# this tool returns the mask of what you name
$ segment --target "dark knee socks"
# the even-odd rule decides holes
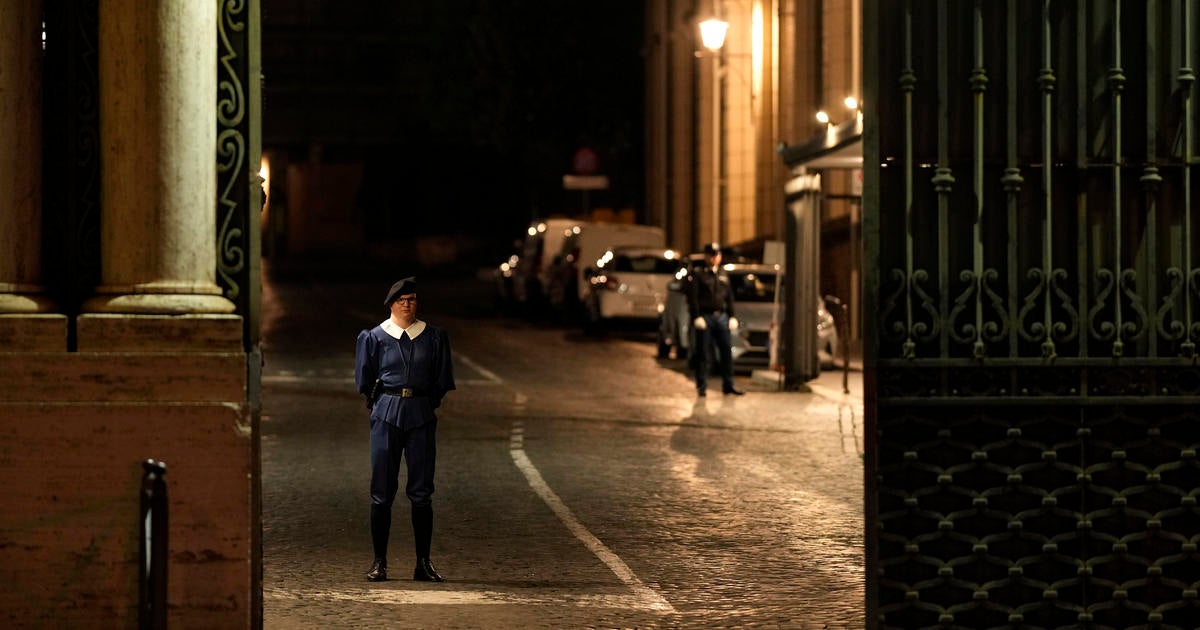
[[[391,522],[391,515],[390,506],[372,504],[370,517],[371,533],[375,557],[386,560],[388,542]]]
[[[417,559],[429,558],[430,554],[433,520],[432,505],[412,505],[412,520],[416,555]]]

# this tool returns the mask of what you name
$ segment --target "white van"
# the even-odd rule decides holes
[[[655,226],[618,223],[581,223],[571,229],[562,243],[556,264],[551,271],[547,296],[552,307],[568,315],[578,315],[588,291],[584,271],[593,266],[609,249],[617,247],[630,247],[665,248],[666,238],[662,228]]]
[[[562,218],[551,218],[532,221],[527,230],[515,264],[511,269],[512,276],[512,296],[518,303],[537,308],[544,304],[549,291],[553,272],[555,268],[555,258],[561,251],[564,240],[588,222],[580,219]]]

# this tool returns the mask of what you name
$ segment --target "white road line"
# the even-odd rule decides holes
[[[514,447],[510,445],[510,453],[516,466],[525,476],[530,486],[557,516],[570,532],[574,535],[628,587],[633,591],[639,607],[667,613],[675,613],[675,608],[655,591],[644,584],[617,555],[610,550],[579,521],[565,504],[549,486],[528,457],[520,445]],[[523,444],[523,433],[515,429],[510,443]]]
[[[333,601],[346,601],[360,603],[402,605],[567,605],[582,607],[599,607],[629,609],[643,608],[643,603],[636,594],[585,594],[557,593],[542,595],[530,595],[491,591],[423,590],[406,590],[383,587],[369,587],[334,589],[289,589],[274,587],[264,587],[263,595],[266,600],[298,600],[328,602]]]
[[[464,364],[481,374],[481,375],[497,384],[501,384],[505,381],[494,373],[459,352],[454,352],[455,357]]]

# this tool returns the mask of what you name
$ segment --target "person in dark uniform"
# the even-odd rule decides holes
[[[722,389],[724,394],[741,395],[745,392],[735,389],[732,372],[731,331],[737,330],[739,324],[734,314],[733,292],[727,276],[720,269],[722,254],[719,244],[712,243],[705,245],[706,267],[694,271],[688,283],[688,295],[689,311],[695,333],[695,356],[693,362],[698,397],[706,396],[708,378],[715,351],[722,381]]]
[[[435,413],[446,393],[455,389],[449,337],[446,332],[417,318],[417,280],[411,277],[393,283],[383,304],[390,310],[390,316],[374,328],[359,332],[356,343],[355,378],[358,391],[366,397],[370,415],[371,510],[370,527],[374,551],[374,562],[366,577],[370,582],[387,580],[387,550],[391,521],[391,508],[399,487],[398,478],[402,457],[407,466],[406,494],[410,502],[416,554],[413,580],[443,582],[430,560],[433,517],[431,498],[434,488],[437,419]]]

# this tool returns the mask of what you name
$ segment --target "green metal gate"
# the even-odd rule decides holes
[[[1200,336],[1200,254],[1195,86],[1200,0],[879,0],[865,4],[865,311],[875,318],[866,335],[868,624],[872,627],[1189,628],[1200,626],[1200,380],[1196,344]]]

